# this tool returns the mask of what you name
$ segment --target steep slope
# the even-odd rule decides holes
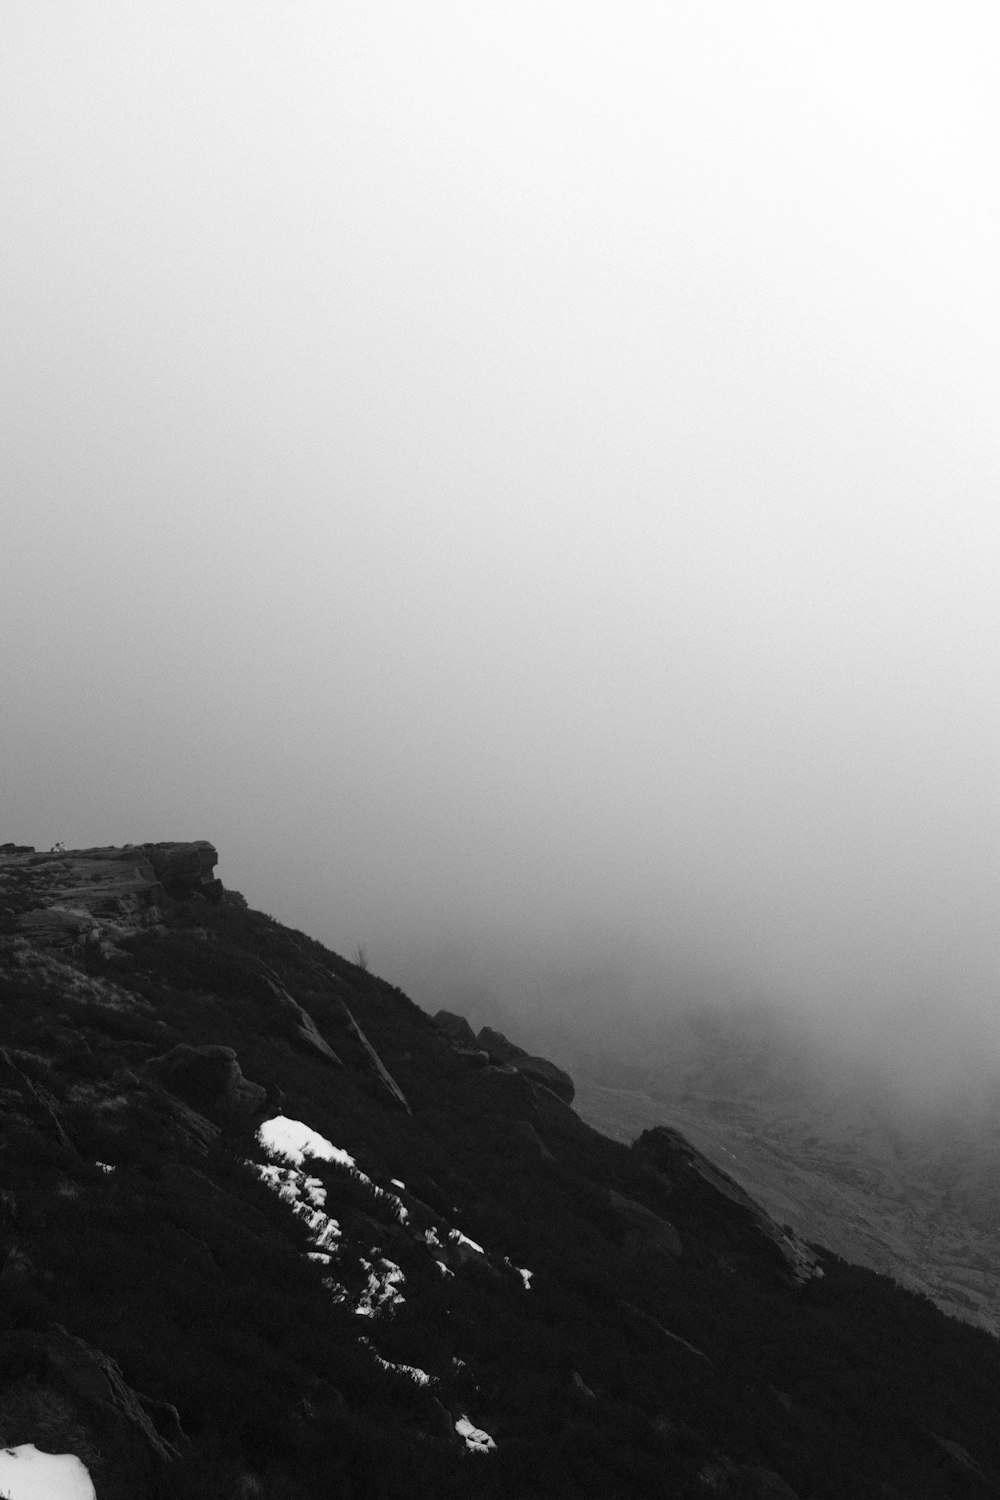
[[[736,1009],[726,1014],[666,1013],[640,1055],[614,1054],[622,1031],[599,1052],[567,1034],[547,1042],[573,1066],[579,1113],[597,1128],[625,1142],[652,1125],[667,1124],[681,1130],[780,1220],[849,1260],[873,1268],[930,1297],[946,1311],[997,1333],[1000,1323],[1000,1098],[984,1089],[961,1100],[904,1095],[859,1058],[834,1061],[806,1037],[785,1029],[776,1015]]]
[[[213,880],[215,850],[205,843],[112,851],[0,851],[2,1031],[0,1445],[27,1468],[35,1451],[76,1457],[89,1471],[98,1500],[180,1497],[477,1496],[800,1496],[800,1500],[988,1494],[1000,1487],[996,1399],[1000,1362],[996,1342],[870,1274],[803,1247],[675,1131],[653,1130],[628,1147],[585,1126],[568,1102],[566,1075],[494,1032],[475,1047],[382,981],[260,913]],[[42,922],[46,909],[80,917]]]

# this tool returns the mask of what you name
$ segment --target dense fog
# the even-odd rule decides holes
[[[275,915],[349,953],[366,944],[373,968],[427,1003],[605,1020],[613,1036],[665,1005],[766,1000],[838,1040],[903,1059],[909,1076],[953,1078],[998,1056],[998,662],[1000,243],[998,34],[982,6],[667,4],[237,3],[9,2],[0,18],[4,546],[0,554],[1,840],[79,845],[207,836],[221,849],[220,876]]]

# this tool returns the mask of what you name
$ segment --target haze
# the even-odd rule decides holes
[[[881,1046],[921,1045],[929,1066],[995,1059],[997,1003],[1000,118],[997,34],[985,5],[584,3],[128,3],[7,0],[0,20],[2,229],[2,831],[41,847],[207,836],[221,849],[220,875],[257,905],[349,953],[365,942],[374,968],[430,1005],[460,984],[516,985],[533,1005],[579,979],[593,1006],[655,1005],[672,994],[760,994]]]

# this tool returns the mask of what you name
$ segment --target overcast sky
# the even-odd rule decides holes
[[[1000,1030],[998,999],[1000,395],[1000,33],[986,4],[485,0],[238,0],[6,0],[0,12],[0,433],[4,519],[0,569],[0,836],[42,847],[207,836],[220,847],[220,875],[261,907],[349,952],[365,940],[375,968],[403,986],[419,954],[521,954],[555,966],[641,952],[644,969],[723,976],[850,1020],[922,1009]]]

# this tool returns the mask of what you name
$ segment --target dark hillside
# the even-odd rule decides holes
[[[0,1335],[0,1445],[79,1455],[101,1500],[459,1496],[798,1496],[800,1500],[977,1496],[1000,1492],[1000,1345],[889,1282],[799,1244],[672,1130],[648,1131],[630,1148],[590,1130],[565,1101],[566,1086],[514,1051],[510,1060],[436,1022],[393,987],[257,911],[213,881],[210,845],[172,845],[125,851],[0,851],[2,1331]]]

